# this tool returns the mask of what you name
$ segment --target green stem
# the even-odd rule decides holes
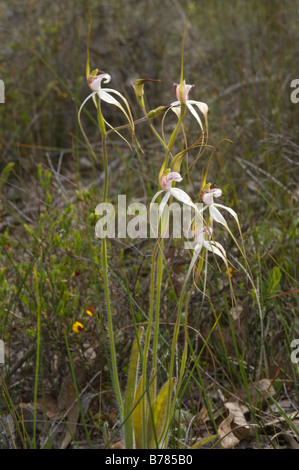
[[[184,330],[184,348],[181,363],[180,371],[175,393],[171,404],[170,396],[171,392],[171,387],[169,387],[169,397],[166,415],[164,431],[162,434],[162,442],[164,439],[164,445],[168,444],[167,443],[167,436],[169,431],[169,427],[175,408],[177,399],[180,389],[182,382],[183,376],[185,371],[185,367],[187,359],[188,345],[188,306],[190,298],[192,292],[194,287],[192,287],[187,298],[185,307]],[[190,267],[185,278],[180,297],[179,301],[177,318],[175,326],[172,345],[171,356],[169,371],[169,378],[171,378],[173,371],[175,356],[175,351],[178,339],[182,309],[182,307],[188,280],[192,271],[191,272]],[[197,271],[197,277],[202,269],[202,258]]]
[[[163,251],[164,243],[162,239],[160,243],[160,248],[157,263],[157,278],[156,283],[157,287],[156,296],[156,304],[155,327],[154,334],[153,351],[153,369],[157,371],[157,362],[158,340],[159,328],[160,306],[161,292],[163,273]],[[154,393],[153,391],[154,400],[156,397],[156,385],[157,381],[155,377],[153,387]]]
[[[143,395],[142,414],[142,434],[143,448],[146,448],[147,442],[147,431],[146,402],[145,395],[147,387],[147,368],[149,348],[150,342],[152,325],[154,305],[155,283],[155,273],[156,255],[158,247],[158,243],[156,243],[153,253],[152,257],[151,274],[150,302],[149,311],[148,324],[145,339],[143,357],[143,365],[142,370],[143,382],[142,397]]]
[[[108,273],[107,244],[106,238],[102,238],[101,257],[104,281],[104,288],[105,296],[108,327],[112,367],[112,379],[121,416],[123,415],[123,406],[121,393],[118,375],[116,355],[114,339],[114,335],[112,317],[109,288]],[[106,202],[108,189],[108,162],[106,138],[106,132],[104,120],[101,111],[99,98],[97,101],[98,120],[102,138],[102,146],[104,169],[104,179],[103,202]]]

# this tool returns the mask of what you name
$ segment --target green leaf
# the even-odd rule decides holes
[[[135,448],[138,449],[142,449],[142,426],[143,402],[146,398],[145,395],[142,399],[143,379],[143,377],[141,376],[136,390],[134,404],[135,407],[133,413],[133,424],[135,439]]]
[[[163,431],[167,412],[168,408],[168,404],[171,398],[175,383],[175,377],[167,381],[161,389],[156,399],[154,407],[154,421],[155,431],[158,442],[161,441]],[[148,435],[149,448],[156,448],[155,437],[154,439],[154,434],[152,431],[152,436]],[[149,416],[148,420],[151,420],[151,416]]]
[[[125,396],[124,407],[124,427],[125,449],[133,449],[134,447],[133,413],[134,406],[136,385],[138,368],[139,364],[139,348],[141,336],[143,332],[143,327],[141,327],[138,332],[138,334],[133,343],[130,360],[128,374],[127,384]]]
[[[0,182],[0,188],[5,184],[14,166],[14,162],[9,162],[4,168],[1,173]]]
[[[278,290],[280,282],[281,276],[281,272],[279,267],[275,266],[271,271],[268,279],[267,292],[267,296],[271,296],[276,294]]]

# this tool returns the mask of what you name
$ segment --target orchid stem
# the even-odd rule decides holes
[[[121,393],[117,369],[117,364],[115,347],[113,326],[109,287],[108,272],[107,243],[105,236],[102,240],[101,255],[102,266],[104,281],[104,287],[106,306],[110,346],[112,365],[112,379],[121,416],[123,415],[123,406]],[[106,202],[108,189],[108,162],[106,138],[106,132],[104,120],[101,112],[99,99],[97,97],[97,106],[99,127],[102,135],[102,146],[104,169],[104,178],[103,201]]]

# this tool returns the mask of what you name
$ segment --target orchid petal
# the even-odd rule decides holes
[[[238,217],[235,211],[228,207],[221,204],[216,203],[213,205],[221,208],[222,208],[226,210],[234,217],[236,221],[238,221]]]
[[[131,117],[131,111],[127,100],[121,93],[114,89],[109,88],[105,88],[104,91],[106,91],[108,93],[113,93],[120,97],[125,104],[130,115]]]
[[[192,100],[188,100],[188,104],[197,106],[198,108],[204,116],[206,120],[207,118],[208,109],[209,109],[207,104],[199,101]]]
[[[195,247],[192,258],[188,271],[189,274],[192,269],[197,259],[198,258],[202,247],[201,246],[198,252],[196,249],[196,247]],[[198,246],[197,244],[196,246]]]
[[[215,204],[211,204],[209,207],[209,210],[211,218],[217,222],[225,226],[227,226],[227,222],[226,221],[222,215],[215,206]]]
[[[206,193],[205,192],[202,196],[202,199],[205,204],[209,205],[213,204],[213,200],[214,194],[210,191]]]
[[[108,83],[111,81],[111,77],[109,74],[105,73],[101,73],[94,79],[89,81],[89,85],[92,90],[98,93],[101,88],[101,84],[103,80],[103,83]],[[91,74],[91,76],[90,79],[92,76]]]
[[[226,257],[225,256],[225,252],[221,245],[222,244],[217,243],[218,242],[204,241],[204,246],[207,250],[212,252],[222,258],[225,263],[227,263]],[[217,244],[217,246],[215,245]]]
[[[191,103],[190,105],[190,101],[187,101],[186,105],[187,107],[191,113],[195,118],[200,126],[201,130],[203,130],[203,126],[200,118],[198,114],[193,107]]]
[[[181,110],[181,103],[180,101],[176,101],[171,103],[170,108],[175,113],[178,118],[180,118]]]
[[[80,116],[82,109],[87,101],[91,98],[95,96],[94,95],[97,93],[95,92],[92,93],[88,96],[87,97],[83,102],[80,107],[78,114]]]
[[[213,204],[213,198],[215,197],[217,198],[221,196],[222,194],[222,190],[219,188],[214,188],[209,191],[203,194],[202,197],[203,202],[209,205],[212,204]]]
[[[163,190],[159,190],[153,197],[151,203],[152,204],[153,204],[159,195],[163,192],[165,191]]]
[[[169,191],[176,199],[190,206],[195,208],[195,206],[190,197],[186,192],[178,188],[171,188]]]
[[[159,206],[159,211],[161,218],[165,207],[165,206],[167,203],[170,197],[170,192],[166,192],[166,193],[162,199],[162,200]]]

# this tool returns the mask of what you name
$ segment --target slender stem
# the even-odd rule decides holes
[[[35,370],[34,393],[34,399],[33,422],[33,445],[36,449],[36,429],[37,407],[38,381],[39,369],[40,354],[41,334],[41,319],[40,296],[37,270],[35,265],[34,267],[34,277],[36,293],[37,300],[36,304],[37,308],[37,336],[36,343],[37,341],[36,352],[36,365]]]
[[[145,395],[147,384],[147,370],[148,356],[151,334],[153,316],[155,291],[155,273],[156,255],[158,247],[158,243],[156,243],[153,253],[152,257],[151,274],[150,302],[149,311],[148,324],[145,339],[143,357],[143,365],[142,369],[143,381],[142,397],[143,395],[142,414],[142,434],[143,448],[146,448],[147,442],[147,435],[146,404],[146,400]]]
[[[188,295],[185,307],[184,330],[184,348],[182,358],[180,371],[175,393],[171,404],[170,396],[171,392],[171,387],[169,387],[169,398],[167,408],[164,430],[161,436],[162,436],[161,443],[164,439],[164,445],[168,444],[167,443],[167,437],[169,430],[169,425],[175,409],[177,399],[180,389],[185,369],[186,359],[187,361],[188,343],[188,306],[190,298],[192,292],[194,287],[192,287]],[[180,325],[183,301],[184,299],[187,283],[191,274],[192,270],[189,268],[183,284],[179,301],[177,318],[175,326],[172,345],[171,356],[169,371],[169,379],[172,376],[175,356],[175,350],[177,343]],[[202,269],[202,261],[200,261],[197,273],[197,277]]]
[[[153,369],[157,371],[157,362],[158,340],[159,326],[160,306],[161,292],[163,272],[163,250],[164,244],[162,239],[160,243],[160,248],[157,263],[157,279],[156,283],[157,287],[156,296],[156,305],[155,328],[154,335],[153,350]],[[155,377],[153,387],[154,393],[153,391],[154,400],[156,396],[156,387],[157,381]]]
[[[111,352],[112,366],[113,382],[120,411],[123,412],[123,407],[121,394],[118,376],[117,367],[113,328],[112,315],[109,290],[108,275],[107,250],[106,238],[103,238],[102,243],[102,248],[101,252],[102,256],[102,264],[104,280],[104,286],[106,305],[107,316],[110,346]]]
[[[118,375],[116,355],[114,339],[114,335],[112,317],[109,288],[108,271],[107,246],[107,242],[106,237],[102,239],[101,255],[104,283],[104,289],[105,295],[108,326],[111,355],[112,365],[112,378],[118,404],[122,417],[123,411],[123,406],[121,393]],[[101,111],[99,98],[97,96],[97,101],[98,119],[100,130],[102,134],[102,148],[104,168],[104,179],[103,202],[105,202],[107,198],[108,184],[108,162],[106,138],[106,132],[104,120]]]

